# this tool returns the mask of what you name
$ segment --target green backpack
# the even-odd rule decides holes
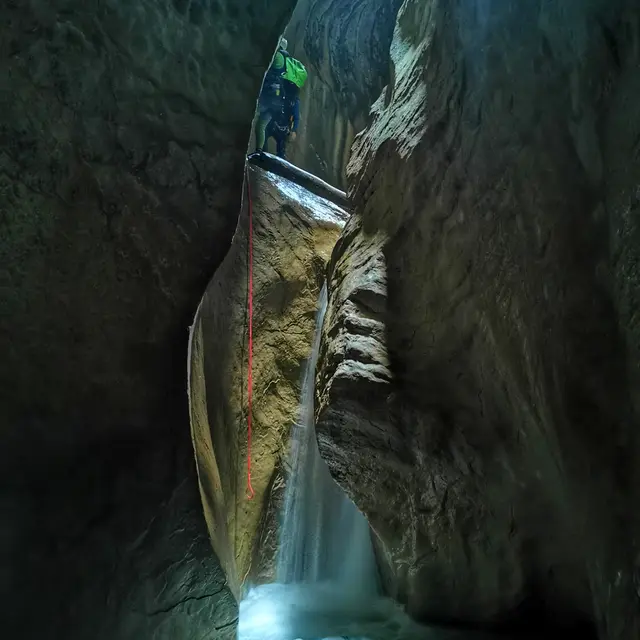
[[[303,64],[298,60],[289,55],[285,55],[285,70],[282,76],[284,79],[294,84],[299,88],[302,88],[306,81],[307,77],[307,71]]]

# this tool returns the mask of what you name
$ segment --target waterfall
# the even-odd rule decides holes
[[[376,595],[378,587],[377,569],[367,520],[331,477],[327,466],[320,456],[316,440],[314,415],[315,377],[323,321],[327,303],[327,290],[325,284],[320,296],[312,351],[304,371],[298,420],[293,426],[291,435],[290,468],[281,527],[279,552],[277,560],[277,581],[285,584],[330,582],[341,589],[363,594]]]
[[[378,573],[367,520],[331,477],[327,466],[320,456],[316,440],[314,404],[315,392],[315,374],[323,322],[327,304],[326,284],[321,293],[311,354],[304,371],[298,419],[292,429],[289,457],[290,467],[280,530],[280,543],[276,569],[277,583],[252,588],[241,603],[237,636],[239,640],[333,640],[338,637],[353,640],[414,640],[425,638],[425,629],[414,624],[394,602],[379,595]]]

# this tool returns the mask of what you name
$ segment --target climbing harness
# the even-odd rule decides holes
[[[252,500],[255,494],[252,484],[251,475],[252,440],[252,416],[253,382],[252,372],[253,360],[253,222],[252,199],[249,169],[248,164],[245,167],[245,176],[247,188],[248,214],[248,288],[247,296],[248,312],[248,366],[247,389],[247,487],[248,494],[247,499]]]

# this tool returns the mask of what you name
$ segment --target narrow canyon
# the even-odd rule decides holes
[[[314,421],[319,451],[333,478],[368,521],[383,594],[414,622],[433,628],[534,638],[579,633],[587,640],[638,640],[640,630],[640,2],[631,0],[5,0],[0,9],[0,435],[0,626],[11,640],[191,640],[236,638],[240,605],[249,586],[274,583],[286,488],[290,479],[289,437],[298,415],[305,368],[316,356]],[[327,184],[324,192],[296,182],[294,174],[247,160],[258,96],[282,33],[310,75],[301,95],[301,126],[287,159]],[[252,447],[247,432],[249,347],[252,355]],[[327,285],[317,353],[312,353],[320,292]],[[253,495],[246,495],[249,462]]]

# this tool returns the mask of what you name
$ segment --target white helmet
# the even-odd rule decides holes
[[[288,45],[288,43],[287,39],[283,36],[281,36],[279,44],[279,47],[286,50]]]

